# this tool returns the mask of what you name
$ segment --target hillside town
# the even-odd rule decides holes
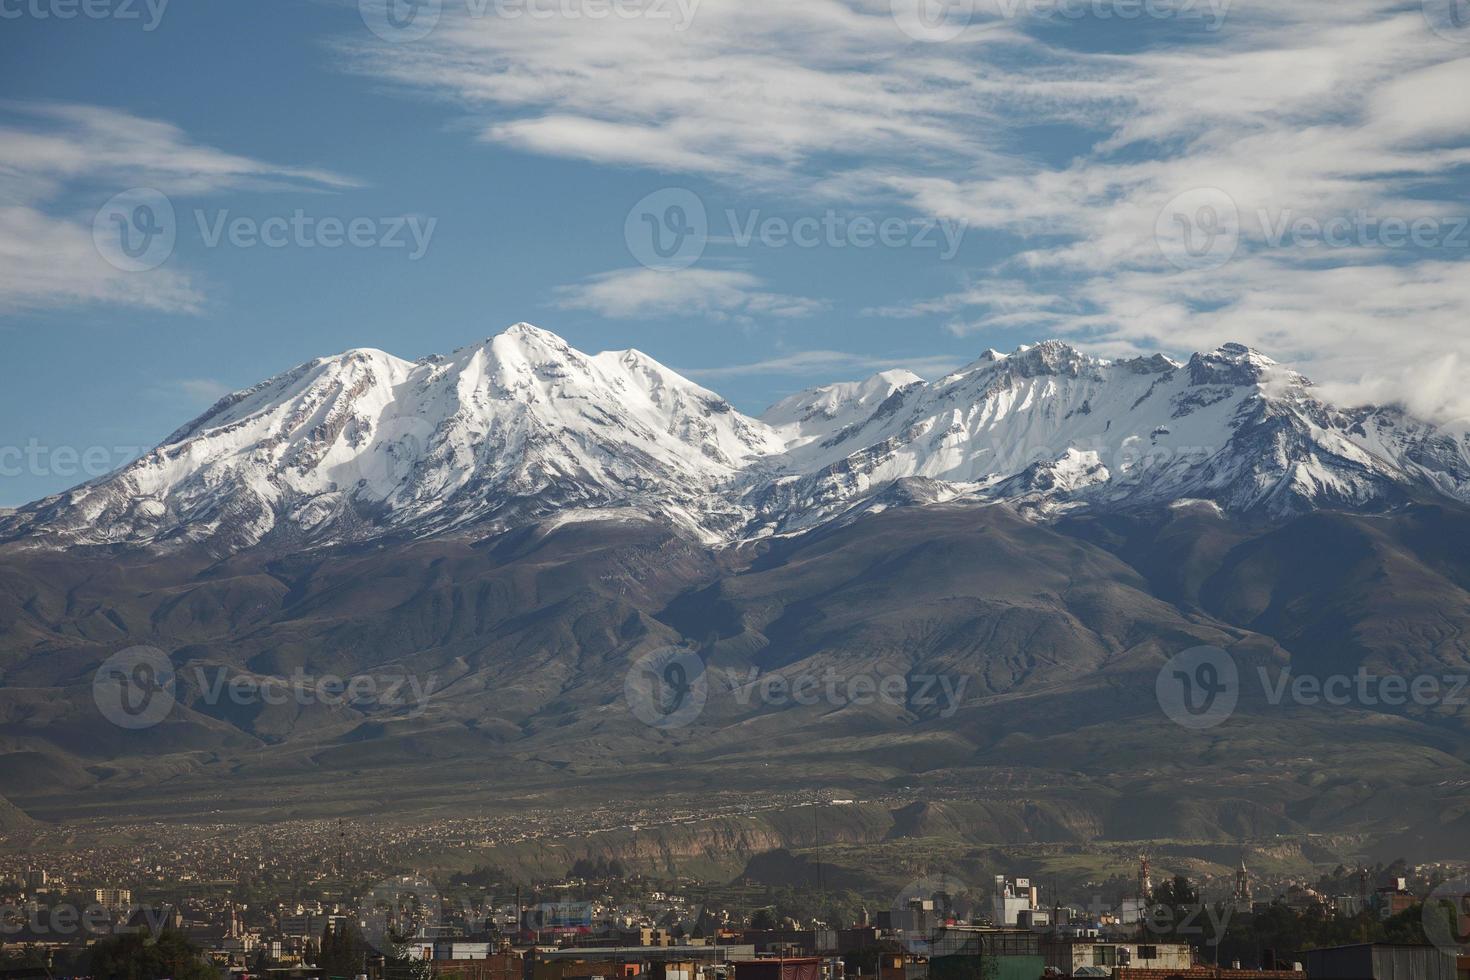
[[[508,884],[486,868],[439,883],[412,874],[391,876],[359,889],[324,880],[290,898],[268,896],[225,879],[177,882],[170,895],[153,883],[135,891],[127,880],[100,881],[92,872],[29,866],[0,878],[0,977],[13,980],[110,975],[121,958],[163,956],[164,975],[193,980],[739,980],[1084,980],[1466,980],[1470,975],[1470,899],[1451,885],[1470,868],[1443,864],[1344,869],[1317,878],[1256,880],[1242,857],[1232,873],[1200,882],[1156,871],[1149,855],[1140,855],[1134,880],[1071,902],[1033,877],[999,874],[978,890],[941,874],[916,881],[888,901],[764,885],[743,878],[722,886],[689,879],[664,881],[630,873],[616,860],[579,861],[563,878],[527,886]]]

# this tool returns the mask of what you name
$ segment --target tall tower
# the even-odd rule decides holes
[[[1138,899],[1143,903],[1150,901],[1153,892],[1149,858],[1145,852],[1141,857],[1138,879]]]
[[[1248,872],[1242,855],[1235,877],[1234,898],[1237,908],[1248,908],[1251,903],[1251,892]]]

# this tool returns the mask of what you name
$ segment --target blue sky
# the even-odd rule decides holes
[[[402,0],[152,0],[19,0],[0,0],[0,351],[0,506],[13,506],[79,482],[105,455],[115,462],[160,440],[219,396],[309,359],[353,347],[378,347],[408,358],[453,349],[528,319],[590,351],[635,346],[717,390],[750,413],[800,388],[904,365],[931,377],[984,351],[1059,336],[1107,356],[1158,349],[1177,354],[1242,340],[1305,369],[1343,401],[1398,398],[1441,420],[1467,413],[1460,368],[1470,350],[1470,201],[1470,6],[1463,0],[945,0],[671,0],[427,0],[411,21]],[[136,215],[139,187],[161,192],[173,213],[170,249],[130,264],[112,242]],[[651,252],[651,228],[693,230],[672,260]],[[359,225],[358,243],[329,248],[331,220]],[[274,228],[281,248],[254,240]]]

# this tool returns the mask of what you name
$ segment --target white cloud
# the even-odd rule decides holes
[[[757,362],[709,368],[681,369],[681,373],[692,377],[709,379],[774,374],[801,375],[810,374],[828,379],[837,372],[865,373],[869,374],[897,368],[906,369],[926,378],[941,377],[963,364],[960,359],[944,357],[893,357],[869,356],[830,350],[810,350],[791,353]]]
[[[734,319],[745,322],[760,318],[794,319],[809,316],[825,308],[824,301],[764,291],[761,280],[749,273],[729,270],[688,269],[668,272],[642,268],[631,268],[599,274],[580,284],[559,287],[555,293],[558,308],[590,310],[611,318],[686,316],[697,315],[714,319]]]
[[[95,304],[108,304],[179,313],[198,312],[205,296],[189,274],[167,265],[144,272],[127,272],[104,260],[93,243],[91,222],[98,206],[117,193],[139,187],[152,187],[170,196],[197,196],[229,190],[287,186],[307,190],[336,190],[356,185],[350,180],[322,170],[277,166],[193,143],[174,125],[107,108],[68,104],[0,103],[0,256],[0,313]]]
[[[176,387],[191,401],[206,407],[212,405],[227,395],[232,393],[234,389],[228,385],[213,379],[202,378],[198,379],[183,379],[176,382]]]
[[[1392,0],[1234,0],[1218,32],[1183,21],[1150,32],[1148,44],[1101,52],[1064,46],[1096,23],[995,17],[996,3],[967,33],[947,44],[918,44],[896,29],[886,0],[704,0],[685,31],[651,20],[450,18],[424,43],[347,48],[354,68],[457,102],[488,139],[543,153],[701,175],[759,193],[911,210],[916,215],[966,221],[971,229],[1013,237],[1014,249],[997,267],[974,270],[970,288],[946,296],[895,300],[867,311],[874,315],[935,318],[953,333],[1026,329],[1074,338],[1111,352],[1152,344],[1178,353],[1232,339],[1256,343],[1328,380],[1382,393],[1414,391],[1417,359],[1455,353],[1470,362],[1464,286],[1470,254],[1447,247],[1410,252],[1371,241],[1336,250],[1271,244],[1272,229],[1293,216],[1327,220],[1361,210],[1408,220],[1465,216],[1470,147],[1470,71],[1466,48],[1432,32],[1418,4]],[[1242,241],[1234,261],[1209,273],[1182,273],[1167,262],[1155,234],[1162,211],[1181,193],[1218,187],[1235,203]],[[617,275],[563,297],[620,316],[644,308]],[[1050,125],[1074,133],[1072,158],[1062,161],[1034,154],[1033,128]],[[677,309],[684,289],[665,282],[646,308]]]

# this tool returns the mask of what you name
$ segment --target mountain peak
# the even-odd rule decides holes
[[[400,535],[419,536],[510,528],[566,511],[637,511],[714,542],[790,532],[900,500],[887,490],[908,479],[941,488],[933,498],[1008,502],[1048,515],[1079,507],[1145,507],[1198,497],[1235,512],[1333,507],[1382,508],[1424,492],[1470,501],[1470,436],[1376,409],[1340,413],[1317,399],[1304,378],[1244,344],[1229,343],[1180,364],[1160,355],[1115,362],[1093,357],[1058,339],[985,354],[967,368],[931,383],[902,368],[804,391],[779,402],[757,420],[637,349],[586,355],[549,330],[519,322],[481,343],[411,363],[369,348],[313,360],[225,399],[151,452],[115,473],[0,517],[0,539],[39,546],[201,544],[229,553],[270,540],[297,547]]]
[[[1209,353],[1197,353],[1191,357],[1188,366],[1194,385],[1252,385],[1258,383],[1281,370],[1279,363],[1249,346],[1233,342],[1224,344]]]

